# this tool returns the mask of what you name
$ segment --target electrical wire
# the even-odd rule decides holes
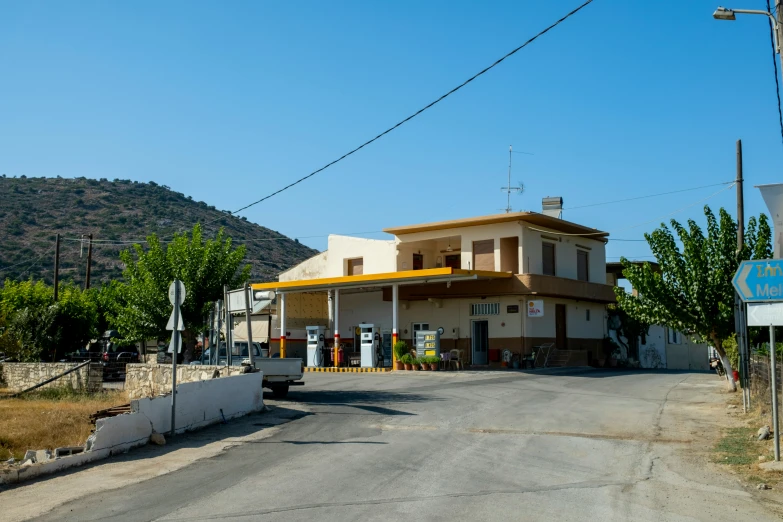
[[[710,199],[732,188],[737,182],[731,182],[731,184],[707,197],[680,208],[674,211],[659,217],[654,218],[648,221],[628,227],[612,232],[615,233],[633,229],[651,223],[678,213]],[[572,236],[583,237],[607,235],[611,233],[602,231],[583,233],[564,233],[540,229],[532,227],[527,227],[531,230],[544,233],[560,236]]]
[[[565,207],[564,210],[572,211],[573,210],[587,208],[604,205],[632,201],[649,198],[697,190],[707,188],[735,183],[735,181],[728,181],[726,182],[717,183],[684,189],[683,189],[648,195],[616,200],[573,207]]]
[[[47,254],[42,254],[35,258],[31,261],[29,258],[14,264],[4,267],[0,268],[0,272],[6,271],[12,268],[25,263],[30,263],[38,260],[45,256]]]
[[[773,63],[775,84],[776,88],[775,90],[777,98],[777,104],[779,119],[779,123],[782,142],[783,140],[783,111],[781,108],[781,99],[778,75],[777,58],[777,50],[775,46],[775,39],[773,21],[768,19],[770,31],[770,38],[772,50],[772,59]],[[766,0],[767,12],[771,13],[770,1]]]
[[[474,80],[491,70],[502,62],[522,49],[557,26],[590,4],[594,0],[588,0],[543,30],[484,69],[422,108],[364,143],[307,175],[260,199],[231,212],[231,214],[236,214],[273,197],[316,175],[369,145],[416,117],[464,87]]]

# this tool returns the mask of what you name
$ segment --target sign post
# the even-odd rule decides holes
[[[176,387],[176,374],[177,356],[181,350],[181,337],[180,332],[185,330],[184,325],[181,320],[179,307],[184,301],[186,295],[186,291],[183,282],[176,280],[170,284],[168,293],[170,302],[173,306],[172,314],[167,325],[167,330],[172,330],[172,336],[168,352],[172,354],[172,388],[171,419],[170,436],[174,438],[175,432]]]
[[[780,445],[777,388],[777,379],[775,337],[774,327],[783,325],[783,260],[779,259],[743,261],[734,277],[732,282],[741,299],[748,304],[747,317],[747,326],[768,326],[770,339],[769,353],[771,377],[770,381],[772,400],[772,419],[774,439],[774,455],[775,461],[780,461]]]

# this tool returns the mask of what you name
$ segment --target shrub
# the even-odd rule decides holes
[[[410,353],[410,349],[405,341],[397,341],[393,347],[393,351],[395,356],[397,360],[402,361],[403,356]]]
[[[410,353],[405,353],[405,354],[401,356],[399,360],[404,364],[413,364],[414,359],[413,358]]]

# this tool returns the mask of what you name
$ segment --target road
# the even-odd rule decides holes
[[[761,501],[735,479],[709,464],[707,454],[716,431],[715,419],[726,415],[725,396],[720,393],[720,381],[712,374],[666,373],[632,373],[575,370],[562,374],[494,372],[449,372],[410,374],[308,374],[306,387],[292,390],[288,401],[269,401],[273,411],[296,413],[270,437],[251,440],[172,472],[115,490],[102,491],[61,505],[37,520],[271,521],[466,520],[644,521],[673,520],[776,520],[769,501]],[[270,429],[256,416],[255,430]]]

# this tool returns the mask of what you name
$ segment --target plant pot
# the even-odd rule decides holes
[[[430,363],[430,369],[433,371],[437,371],[438,369],[438,363]]]
[[[405,363],[404,365],[404,369],[407,371],[412,371],[413,367],[413,365],[409,363]]]
[[[420,365],[420,369],[423,371],[429,371],[429,364],[427,363],[423,363]]]
[[[417,364],[412,364],[412,370],[414,371],[418,371],[420,370],[420,366]]]
[[[395,364],[395,370],[399,371],[404,369],[404,365],[402,362],[398,361],[396,361]]]

